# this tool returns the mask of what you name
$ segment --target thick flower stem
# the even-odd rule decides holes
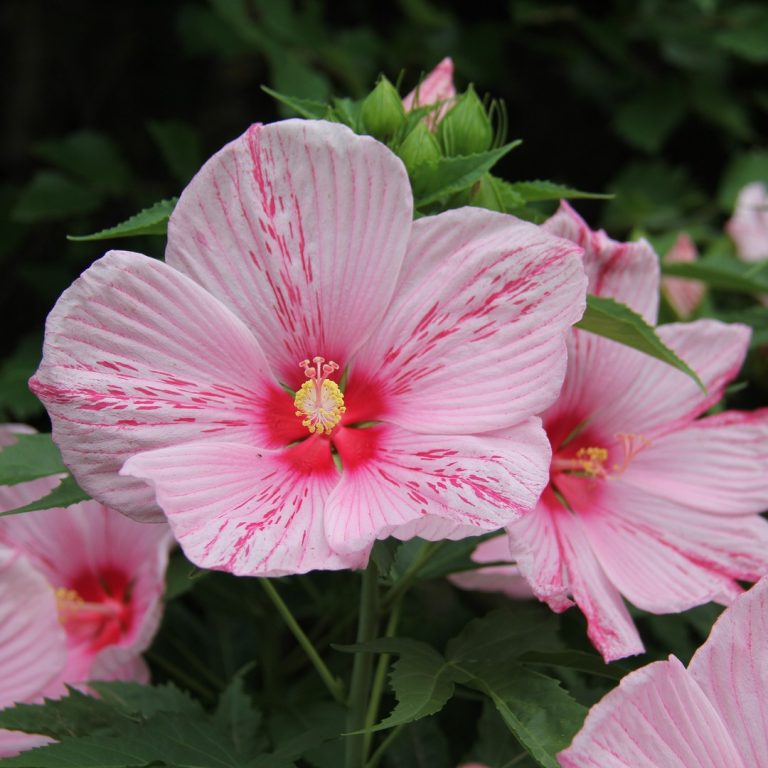
[[[379,707],[386,680],[386,674],[389,666],[390,654],[383,653],[379,657],[375,673],[365,721],[364,748],[365,755],[369,754],[374,733],[370,730],[374,725],[378,717]],[[385,638],[393,637],[397,629],[401,612],[402,600],[398,600],[393,605],[385,632]]]
[[[312,663],[334,699],[341,704],[345,704],[345,695],[343,683],[338,679],[334,677],[318,653],[310,640],[298,624],[290,610],[282,599],[269,579],[258,579],[267,595],[275,606],[288,627]]]
[[[347,726],[347,733],[354,734],[347,736],[345,768],[364,768],[367,757],[367,748],[365,735],[354,733],[363,729],[365,725],[373,665],[373,654],[369,652],[357,652],[354,658],[348,707]],[[372,559],[362,576],[357,636],[356,643],[366,643],[375,637],[377,629],[378,601],[378,572],[375,564]]]

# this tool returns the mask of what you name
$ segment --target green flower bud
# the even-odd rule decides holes
[[[423,121],[419,121],[396,151],[411,174],[423,165],[436,163],[441,157],[440,147],[434,135]]]
[[[494,180],[491,174],[487,173],[477,182],[473,185],[470,197],[470,205],[496,211],[504,212],[504,206]]]
[[[371,135],[380,140],[388,140],[405,121],[405,112],[402,101],[396,89],[385,76],[381,76],[375,88],[363,101],[361,107],[361,117],[364,128]]]
[[[471,85],[467,91],[459,97],[456,104],[443,118],[438,124],[437,137],[446,156],[464,156],[486,151],[491,147],[493,139],[493,129],[488,115],[485,108]]]

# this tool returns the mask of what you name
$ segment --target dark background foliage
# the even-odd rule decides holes
[[[25,385],[39,358],[44,317],[61,291],[111,244],[67,242],[66,235],[93,232],[121,221],[145,206],[177,194],[206,157],[255,121],[269,121],[288,114],[259,88],[263,83],[289,95],[325,99],[332,95],[363,97],[381,71],[407,91],[446,54],[454,57],[458,87],[473,82],[478,90],[506,101],[510,136],[526,143],[503,161],[498,173],[513,179],[547,179],[590,191],[617,193],[612,201],[579,200],[577,207],[594,226],[603,223],[617,238],[641,231],[661,239],[688,229],[703,248],[717,242],[740,184],[755,178],[768,179],[768,77],[768,5],[757,0],[607,0],[597,3],[518,0],[479,2],[320,0],[135,0],[125,3],[60,0],[5,0],[0,4],[2,125],[0,129],[0,309],[4,332],[0,341],[0,417],[45,425],[41,408]],[[255,582],[214,573],[190,581],[188,563],[175,558],[167,620],[149,658],[159,679],[171,679],[209,704],[256,652],[260,671],[249,678],[260,705],[280,698],[292,718],[312,697],[300,682],[307,663],[297,647],[283,654],[287,636]],[[439,644],[474,616],[503,603],[502,598],[462,594],[443,581],[426,582],[414,590],[404,608],[403,635]],[[341,620],[348,612],[350,583],[335,573],[291,580],[285,596],[321,648],[352,640],[353,627]],[[441,715],[445,736],[427,719],[408,732],[427,762],[414,762],[411,741],[404,740],[387,765],[451,765],[468,750],[477,733],[466,727],[467,711],[479,716],[482,704],[471,700],[450,704]],[[717,611],[706,606],[678,617],[637,616],[652,657],[674,652],[685,661],[705,636]],[[560,675],[573,695],[588,705],[615,683],[572,672]],[[765,354],[751,365],[750,385],[732,398],[737,406],[764,402]],[[479,723],[480,748],[513,755],[491,710]],[[555,619],[570,648],[588,649],[582,617],[573,611]],[[114,246],[162,256],[161,236],[115,242]]]

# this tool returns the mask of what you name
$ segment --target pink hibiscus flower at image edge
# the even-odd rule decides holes
[[[705,286],[701,281],[676,277],[663,277],[661,281],[661,289],[678,318],[687,319],[692,315],[700,303],[705,293]],[[664,257],[664,263],[668,264],[681,263],[692,263],[698,261],[698,250],[689,235],[680,232],[673,246]]]
[[[714,625],[708,639],[694,655],[687,669],[674,655],[630,673],[590,711],[582,729],[575,737],[571,746],[557,756],[563,768],[739,768],[766,768],[768,762],[768,579],[763,579],[728,608]]]
[[[163,512],[189,559],[201,566],[254,576],[363,566],[376,537],[456,538],[497,529],[533,507],[548,478],[549,448],[537,414],[557,396],[565,369],[565,333],[584,311],[585,279],[577,246],[512,217],[470,207],[412,221],[412,196],[404,165],[385,146],[335,123],[291,120],[252,128],[211,158],[183,193],[170,220],[165,263],[134,253],[111,252],[95,263],[62,296],[47,320],[43,362],[30,384],[51,413],[54,439],[83,489],[114,509],[146,519]]]
[[[740,258],[748,262],[754,262],[768,259],[768,191],[762,182],[753,182],[740,189],[732,218],[726,224],[726,230],[733,240]]]
[[[66,695],[66,685],[80,685],[92,680],[149,681],[148,670],[140,655],[149,645],[160,623],[165,570],[172,537],[166,524],[140,524],[95,502],[85,502],[66,508],[43,510],[0,519],[0,708],[19,702],[37,702]],[[0,513],[41,498],[57,484],[58,479],[44,478],[30,483],[0,487]],[[48,742],[48,738],[0,729],[0,756],[9,756]],[[17,432],[29,432],[28,428],[0,427],[0,448],[12,443]]]
[[[728,603],[742,591],[736,580],[755,581],[768,571],[768,523],[759,514],[768,507],[768,409],[698,417],[721,399],[725,386],[737,375],[746,354],[750,335],[748,327],[707,320],[658,327],[659,337],[697,372],[707,387],[705,395],[685,373],[610,340],[574,329],[570,336],[568,369],[560,398],[542,417],[553,451],[550,482],[535,511],[507,527],[507,535],[482,543],[472,557],[478,562],[514,560],[516,565],[460,580],[459,584],[497,591],[519,590],[519,573],[527,579],[535,595],[559,613],[575,602],[587,617],[589,638],[608,661],[643,652],[643,644],[621,596],[650,613],[679,612],[710,601]],[[543,227],[582,245],[591,292],[626,303],[653,325],[656,318],[659,282],[658,258],[647,242],[617,243],[602,232],[593,232],[565,202]],[[502,586],[506,571],[511,589]]]

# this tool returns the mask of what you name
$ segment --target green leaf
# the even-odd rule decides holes
[[[83,501],[89,500],[90,496],[82,490],[71,475],[66,475],[58,485],[46,495],[39,499],[22,506],[5,511],[0,513],[0,517],[53,508],[64,508]]]
[[[686,111],[685,95],[681,86],[674,82],[654,82],[653,86],[635,95],[621,105],[614,113],[614,128],[619,135],[632,145],[649,153],[657,152],[682,120]]]
[[[402,731],[387,750],[384,757],[384,768],[455,768],[456,762],[451,758],[450,745],[445,731],[440,725],[436,718],[430,717],[411,724]]]
[[[610,298],[588,295],[586,312],[576,327],[626,345],[673,366],[693,379],[703,391],[705,388],[700,378],[692,369],[661,341],[653,329],[643,318],[628,307]]]
[[[121,727],[118,735],[96,735],[71,739],[26,752],[4,761],[3,768],[138,768],[158,763],[176,768],[246,768],[247,762],[240,759],[221,733],[202,717],[195,718],[185,714],[161,712],[145,723],[127,723]]]
[[[556,636],[558,623],[555,615],[543,606],[520,603],[513,608],[493,611],[467,624],[460,634],[448,643],[446,654],[450,662],[462,664],[467,661],[490,659],[500,662],[515,659],[521,654],[533,650],[558,650],[560,646]]]
[[[290,96],[279,92],[263,85],[262,84],[261,89],[278,101],[291,109],[300,116],[307,119],[321,119],[325,117],[329,109],[329,105],[321,101]]]
[[[23,189],[10,215],[16,221],[35,222],[66,219],[92,212],[98,207],[101,201],[100,195],[82,184],[54,171],[38,171]]]
[[[250,697],[244,692],[242,675],[237,675],[220,696],[218,706],[214,714],[214,719],[223,733],[227,734],[228,740],[233,746],[239,757],[246,758],[263,750],[265,740],[260,731],[262,718],[260,712],[254,707]]]
[[[414,721],[440,711],[453,695],[455,682],[460,682],[463,676],[447,664],[442,655],[426,643],[403,638],[390,638],[339,648],[360,652],[394,653],[400,656],[390,669],[390,681],[398,702],[391,714],[371,730],[377,731]]]
[[[131,182],[131,174],[130,169],[114,141],[104,134],[87,130],[83,130],[58,139],[42,142],[35,147],[35,154],[70,174],[88,182],[92,189],[109,194],[119,194],[127,190]]]
[[[698,262],[686,263],[677,263],[661,264],[663,275],[699,280],[716,289],[722,290],[757,294],[768,293],[768,279],[754,272],[754,265],[748,265],[720,260],[710,262],[703,260]]]
[[[61,473],[66,473],[67,469],[62,462],[59,450],[52,441],[50,434],[35,434],[18,434],[15,443],[6,447],[0,451],[0,485],[13,485]]]
[[[124,721],[124,716],[115,710],[107,703],[86,695],[75,689],[68,687],[69,695],[55,700],[45,699],[44,704],[17,704],[12,707],[0,710],[0,728],[35,734],[42,734],[58,740],[62,740],[97,733],[113,727],[118,723]]]
[[[531,181],[504,182],[503,187],[507,194],[513,193],[525,203],[565,199],[611,199],[614,195],[601,193],[593,193],[580,190],[548,181],[540,180]]]
[[[527,664],[535,664],[558,667],[562,667],[579,671],[613,680],[620,680],[631,670],[616,663],[606,664],[601,657],[596,654],[574,650],[550,651],[530,650],[522,654],[519,660]]]
[[[472,756],[479,763],[490,768],[506,768],[510,766],[525,768],[536,764],[532,759],[521,747],[517,740],[505,724],[492,701],[488,698],[483,704],[483,711],[478,723],[478,739],[472,751]]]
[[[718,200],[723,211],[731,212],[734,208],[739,191],[750,182],[761,181],[768,184],[768,151],[761,150],[739,154],[732,161],[723,176],[718,195]]]
[[[102,702],[109,705],[116,711],[128,717],[140,716],[147,719],[159,712],[169,712],[193,715],[201,714],[203,710],[198,702],[186,692],[181,690],[171,683],[153,686],[143,685],[132,682],[118,681],[104,682],[96,681],[89,684],[90,688],[97,692]]]
[[[512,662],[499,664],[496,660],[462,663],[461,668],[470,678],[466,684],[486,694],[493,702],[506,725],[528,752],[545,768],[560,768],[556,758],[557,753],[569,745],[574,735],[581,728],[587,709],[579,704],[560,686],[559,682]]]
[[[730,24],[730,28],[725,29],[714,36],[717,45],[750,62],[760,64],[768,61],[768,12],[759,4],[753,3],[738,6],[725,17],[725,21]]]
[[[92,241],[116,238],[150,235],[165,235],[167,231],[167,222],[177,202],[177,198],[170,198],[156,203],[117,225],[92,234],[84,235],[70,235],[66,238],[72,241]]]
[[[147,126],[167,166],[177,181],[185,186],[201,166],[205,159],[200,138],[199,132],[189,124],[179,120],[167,120],[163,121],[150,121]]]
[[[416,207],[420,208],[431,204],[451,195],[466,189],[476,182],[507,154],[522,143],[518,140],[507,144],[497,149],[464,157],[443,158],[434,165],[421,165],[412,180]]]

